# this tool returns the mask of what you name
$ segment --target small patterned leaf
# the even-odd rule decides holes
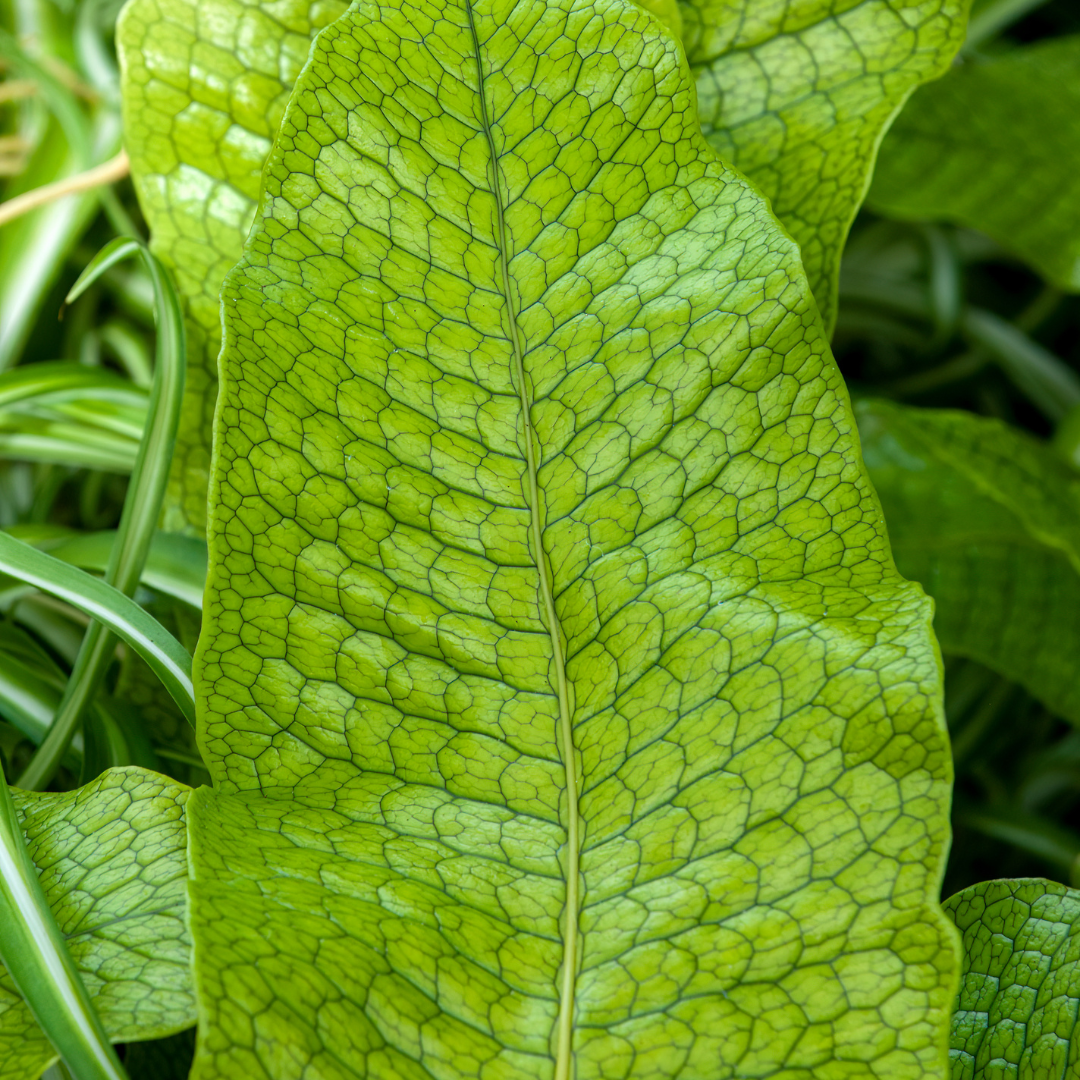
[[[830,329],[835,317],[840,256],[853,219],[866,193],[880,138],[915,86],[943,74],[963,40],[969,0],[797,0],[782,3],[754,0],[681,0],[686,48],[696,78],[701,122],[709,142],[723,157],[760,186],[780,220],[799,244],[813,293]]]
[[[84,787],[63,793],[12,792],[49,903],[107,1032],[114,1042],[156,1038],[189,1026],[195,1021],[195,1003],[190,971],[190,940],[185,924],[187,862],[184,807],[189,791],[181,784],[134,766],[109,770]],[[0,967],[0,1080],[36,1080],[56,1055],[5,971]]]
[[[986,881],[970,887],[946,900],[944,906],[963,936],[963,953],[961,985],[953,1018],[951,1045],[952,1080],[1047,1080],[1077,1075],[1077,1014],[1080,1007],[1080,893],[1055,882],[1037,879]]]

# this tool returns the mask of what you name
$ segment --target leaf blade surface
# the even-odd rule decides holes
[[[62,793],[12,792],[26,834],[30,854],[40,869],[41,883],[87,989],[110,1037],[116,1042],[161,1037],[193,1023],[195,1004],[189,965],[190,940],[184,923],[186,903],[186,836],[183,813],[188,788],[166,778],[133,766],[109,771],[81,789]],[[5,972],[0,970],[0,1074],[6,1080],[35,1080],[56,1054]]]
[[[1080,287],[1080,223],[1076,213],[1078,163],[1069,153],[1076,142],[1070,135],[1080,103],[1080,37],[1073,35],[1019,48],[991,60],[970,61],[915,95],[885,140],[869,198],[871,205],[889,215],[951,221],[984,231],[1061,288],[1076,292]]]
[[[508,1076],[578,1078],[723,1076],[799,1068],[846,1076],[850,1060],[875,1059],[883,1075],[942,1074],[952,943],[930,904],[940,867],[947,774],[925,600],[896,577],[854,442],[852,421],[794,250],[755,191],[702,142],[682,55],[653,19],[628,3],[406,4],[357,7],[320,35],[268,165],[262,217],[225,289],[226,331],[206,628],[199,645],[200,745],[216,784],[191,800],[195,968],[208,1022],[194,1076]],[[887,968],[885,998],[858,988],[872,968]],[[806,1019],[780,1039],[769,1034],[796,1013]],[[912,883],[892,906],[896,875]]]
[[[943,74],[963,40],[969,0],[874,0],[870,2],[802,0],[792,4],[760,4],[750,0],[682,0],[684,39],[696,80],[702,127],[714,150],[760,186],[783,225],[799,243],[810,284],[829,331],[835,321],[840,256],[852,221],[866,193],[881,138],[915,86]]]
[[[139,0],[126,6],[116,34],[121,60],[125,139],[136,189],[151,235],[151,249],[174,277],[183,310],[188,342],[185,399],[166,504],[165,529],[202,534],[205,529],[211,429],[217,392],[217,358],[220,347],[219,293],[226,270],[238,259],[255,210],[261,171],[292,85],[307,56],[311,35],[345,9],[341,0],[290,0],[269,10],[263,4],[235,0]]]
[[[1080,995],[1074,942],[1080,911],[1080,893],[1059,883],[1040,879],[1007,879],[979,883],[952,896],[942,905],[963,936],[963,964],[960,990],[953,1019],[950,1054],[953,1080],[977,1080],[1005,1074],[1024,1080],[1069,1074],[1073,1068],[1077,999]]]

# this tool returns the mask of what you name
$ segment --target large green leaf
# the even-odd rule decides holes
[[[840,256],[853,218],[867,190],[880,138],[915,86],[943,73],[962,42],[970,0],[795,0],[783,3],[754,0],[681,0],[685,47],[697,80],[698,105],[704,132],[719,154],[753,180],[770,199],[774,211],[799,244],[813,293],[830,329],[835,319]]]
[[[1019,48],[991,60],[969,60],[936,84],[922,89],[912,98],[883,144],[869,199],[872,206],[892,216],[952,221],[984,231],[1037,268],[1047,279],[1068,290],[1080,289],[1080,35]]]
[[[944,906],[963,936],[963,973],[953,1024],[951,1044],[952,1080],[1039,1080],[1076,1076],[1080,1042],[1076,1038],[1076,1022],[1080,999],[1080,893],[1055,882],[1036,879],[984,881],[949,898]]]
[[[218,296],[225,270],[238,258],[254,210],[260,175],[290,87],[306,57],[310,35],[344,10],[344,0],[289,1],[270,10],[252,0],[132,0],[117,33],[122,60],[127,146],[143,210],[153,235],[152,248],[175,275],[187,320],[189,353],[185,414],[174,463],[166,527],[202,531],[205,521],[211,423],[216,397],[216,365],[220,342]],[[682,5],[705,129],[719,152],[758,183],[801,246],[812,286],[829,327],[834,319],[839,258],[850,223],[864,194],[880,135],[914,86],[941,73],[962,39],[966,0],[873,0],[837,14],[822,0],[805,0],[788,16],[752,13],[750,0],[692,0]],[[645,0],[643,5],[673,26],[679,16],[673,0]]]
[[[958,411],[916,409],[879,401],[860,402],[857,412],[866,461],[881,498],[896,560],[901,572],[922,584],[936,601],[935,629],[944,650],[976,659],[1021,683],[1056,712],[1080,724],[1080,685],[1076,677],[1076,659],[1080,654],[1080,477],[1047,446],[999,421]]]
[[[220,330],[219,291],[226,271],[238,260],[255,209],[261,172],[290,89],[308,53],[312,34],[345,9],[344,0],[280,0],[271,5],[252,0],[134,0],[126,6],[116,37],[122,63],[125,139],[137,192],[152,235],[151,249],[173,274],[184,311],[189,347],[184,409],[167,498],[165,528],[204,530]]]
[[[405,0],[359,4],[318,38],[267,167],[262,215],[224,291],[225,329],[206,616],[198,657],[201,746],[216,783],[190,801],[192,927],[203,1030],[194,1077],[510,1078],[943,1077],[954,943],[935,904],[946,832],[949,771],[928,602],[895,574],[842,389],[793,244],[752,187],[718,160],[699,134],[683,53],[652,17],[624,0]]]
[[[189,790],[173,781],[135,766],[111,770],[81,789],[57,794],[13,791],[31,855],[41,872],[41,884],[106,1030],[115,1043],[163,1036],[190,1026],[195,1020],[195,1002],[190,972],[190,943],[185,921],[187,867],[184,807]],[[0,968],[0,1079],[36,1080],[56,1055],[7,976]]]

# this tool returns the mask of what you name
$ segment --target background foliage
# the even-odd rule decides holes
[[[1080,154],[1075,104],[1080,101],[1080,14],[1069,0],[1004,4],[983,0],[973,7],[974,34],[946,78],[916,92],[883,144],[877,174],[848,241],[838,282],[828,268],[828,251],[811,253],[810,278],[827,317],[836,309],[834,349],[856,405],[868,466],[880,492],[899,567],[936,597],[956,774],[953,842],[943,896],[991,878],[1037,876],[1080,885],[1080,702],[1073,673],[1080,634],[1080,300],[1075,296],[1080,238],[1074,195]],[[151,278],[139,263],[113,266],[65,309],[62,299],[97,251],[113,236],[148,234],[132,185],[128,181],[18,218],[0,230],[0,528],[89,571],[105,572],[147,413],[154,366],[154,301]],[[189,390],[197,404],[181,439],[165,535],[150,553],[135,597],[190,647],[195,643],[204,563],[202,503],[178,478],[209,468],[202,393],[218,346],[215,278],[237,260],[236,224],[253,212],[261,161],[314,26],[326,25],[341,9],[332,4],[293,13],[295,39],[267,63],[281,75],[252,85],[251,124],[222,142],[216,187],[205,199],[231,227],[215,232],[213,216],[167,215],[170,186],[184,184],[183,131],[175,168],[144,189],[163,259],[177,277],[190,319],[205,335],[189,334]],[[119,5],[108,0],[8,0],[3,9],[0,157],[4,199],[110,158],[120,146],[119,84],[113,45]],[[49,788],[69,791],[110,766],[141,765],[193,785],[209,778],[185,721],[143,662],[121,646],[110,661],[87,721],[87,735],[74,740]],[[68,605],[9,579],[0,582],[0,751],[9,780],[22,774],[75,665],[86,618]],[[731,124],[713,142],[764,187],[776,182],[775,205],[807,205],[807,172],[770,179],[768,154],[745,157]],[[698,41],[689,58],[721,90],[753,84],[737,66],[755,63],[754,48],[715,65],[707,42]],[[745,103],[746,146],[762,146],[770,118]],[[145,1046],[127,1058],[135,1080],[165,1075]],[[191,1053],[180,1034],[161,1051],[171,1063]],[[841,214],[824,247],[840,251],[846,221]],[[157,123],[150,95],[137,112],[149,130]],[[905,84],[882,98],[884,113],[903,98]],[[213,124],[211,111],[191,110],[190,124]],[[978,109],[997,92],[1008,110]],[[937,63],[930,38],[925,64]]]

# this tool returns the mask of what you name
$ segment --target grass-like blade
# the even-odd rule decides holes
[[[0,58],[10,70],[22,77],[32,80],[62,129],[70,148],[80,161],[90,164],[92,151],[83,113],[71,91],[42,64],[28,54],[13,35],[6,30],[0,29]]]
[[[0,716],[36,745],[43,740],[52,721],[62,692],[64,681],[61,669],[41,645],[21,627],[3,621],[0,625]],[[65,763],[76,770],[81,764],[83,749],[81,736],[77,734],[69,748]]]
[[[140,580],[149,588],[183,601],[196,608],[201,608],[206,575],[207,553],[205,541],[180,534],[157,533],[153,538]],[[73,537],[57,546],[52,552],[57,558],[89,570],[104,570],[114,542],[115,533],[109,531]]]
[[[1044,4],[1047,0],[987,0],[987,3],[974,3],[963,52],[968,52],[979,47],[1031,12]]]
[[[24,366],[0,374],[0,451],[5,457],[125,473],[132,472],[145,425],[148,396],[146,390],[111,372],[72,362],[46,362]]]
[[[43,741],[53,721],[67,681],[66,674],[46,651],[23,627],[8,622],[0,624],[0,716],[36,747]],[[158,769],[160,764],[142,730],[142,715],[123,699],[100,694],[92,706],[95,718],[94,731],[102,737],[97,742],[108,749],[111,760]],[[93,752],[94,746],[85,744],[81,733],[76,733],[64,758],[64,764],[75,776],[80,775],[86,751]],[[0,1067],[0,1079],[8,1080],[6,1072]],[[0,1062],[3,1054],[3,1040],[0,1036]]]
[[[126,474],[133,472],[139,444],[124,436],[83,425],[21,416],[13,418],[0,418],[0,455],[8,459],[37,462]]]
[[[0,772],[0,935],[0,957],[37,1021],[63,1059],[80,1080],[124,1080],[126,1074],[95,1011],[44,894],[35,867],[27,851],[20,822],[5,779]]]
[[[146,392],[118,374],[106,369],[94,368],[72,361],[52,361],[25,365],[0,374],[0,409],[6,409],[32,401],[51,404],[90,398],[145,404]]]
[[[158,532],[153,538],[140,580],[147,588],[182,601],[196,608],[201,608],[206,574],[207,550],[205,541],[185,535]],[[7,531],[18,538],[64,561],[87,570],[102,572],[106,569],[116,537],[115,530],[81,534],[39,525],[14,526]]]
[[[0,533],[0,572],[10,575],[70,604],[104,625],[139,653],[158,676],[187,718],[193,723],[195,713],[191,679],[191,658],[178,641],[137,604],[114,587],[78,568],[71,566],[4,533]]]
[[[129,597],[140,579],[160,514],[177,431],[185,377],[186,340],[178,299],[163,267],[139,241],[119,237],[105,246],[84,270],[69,293],[68,300],[73,300],[104,272],[122,260],[134,255],[142,257],[153,284],[158,324],[155,371],[145,430],[135,463],[117,534],[105,570],[105,580]],[[71,739],[95,695],[112,657],[113,645],[108,629],[98,621],[88,628],[53,725],[19,781],[24,787],[41,788],[52,778]]]
[[[67,20],[35,20],[31,13],[35,5],[17,4],[12,10],[15,33],[0,34],[0,54],[9,66],[9,72],[33,81],[56,121],[26,170],[8,189],[7,196],[14,196],[84,171],[98,161],[110,160],[120,147],[120,120],[118,110],[104,103],[93,110],[92,120],[67,88],[40,63],[43,56],[68,54],[71,37],[65,33]],[[0,370],[15,365],[56,274],[92,219],[103,193],[99,189],[57,200],[9,223],[0,232],[0,305],[5,313],[0,323]],[[33,42],[33,54],[25,47],[19,44]]]

